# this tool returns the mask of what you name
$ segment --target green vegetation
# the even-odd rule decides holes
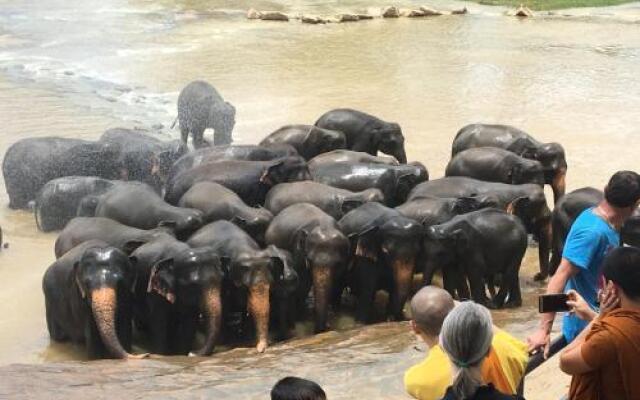
[[[473,0],[481,4],[488,5],[493,5],[510,6],[516,8],[521,4],[533,10],[551,10],[584,7],[597,7],[618,5],[630,2],[634,0],[525,0]]]

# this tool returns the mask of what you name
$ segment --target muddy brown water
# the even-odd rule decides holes
[[[602,187],[614,170],[639,168],[635,143],[640,134],[640,6],[636,3],[616,8],[575,10],[524,20],[502,16],[503,9],[466,4],[471,14],[419,20],[376,20],[353,24],[314,26],[244,20],[245,10],[250,7],[329,15],[343,11],[374,12],[387,2],[352,0],[342,2],[210,1],[40,0],[36,2],[0,1],[0,154],[21,137],[54,135],[96,139],[106,128],[159,125],[161,138],[177,137],[168,127],[175,117],[175,101],[180,88],[197,77],[211,81],[238,110],[235,138],[238,143],[254,143],[279,126],[290,123],[311,123],[327,109],[351,106],[400,123],[405,134],[409,159],[425,162],[433,178],[441,176],[448,159],[452,137],[459,128],[471,122],[512,123],[544,141],[558,141],[565,146],[569,163],[568,188],[573,189],[588,185]],[[307,338],[308,325],[298,325],[299,339],[272,348],[261,356],[250,349],[235,349],[202,361],[178,357],[127,363],[110,361],[83,363],[81,348],[48,342],[40,278],[52,260],[55,234],[38,233],[31,212],[7,210],[7,195],[0,190],[0,222],[10,248],[0,251],[0,365],[12,365],[0,368],[0,398],[104,398],[119,394],[141,398],[161,395],[166,398],[265,398],[266,391],[277,379],[288,374],[304,375],[320,382],[332,398],[404,398],[400,379],[405,368],[424,356],[405,324],[383,324],[350,330],[355,323],[344,315],[333,320],[339,331]],[[537,269],[535,249],[528,250],[521,273],[525,304],[519,309],[493,312],[496,323],[523,339],[536,323],[535,298],[542,288],[530,280]],[[440,9],[460,8],[461,2],[435,1],[429,4]],[[403,0],[395,3],[407,8],[417,4]]]

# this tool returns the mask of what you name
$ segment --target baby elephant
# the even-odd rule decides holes
[[[81,244],[53,263],[47,270],[43,279],[43,288],[45,299],[47,326],[52,339],[58,341],[70,340],[74,342],[85,342],[89,357],[96,358],[112,357],[117,358],[140,358],[145,356],[130,355],[131,341],[132,293],[135,283],[135,275],[131,262],[123,252],[100,241],[93,240]]]
[[[186,145],[189,134],[191,134],[195,148],[200,148],[209,144],[203,138],[204,131],[208,128],[214,129],[214,145],[230,144],[232,140],[232,133],[235,123],[235,117],[236,111],[233,105],[225,101],[212,85],[204,81],[197,80],[190,83],[181,91],[178,100],[178,118],[182,140]]]

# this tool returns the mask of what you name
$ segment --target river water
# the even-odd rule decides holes
[[[168,128],[175,117],[175,102],[180,89],[192,79],[206,79],[237,107],[236,142],[253,143],[279,126],[290,123],[311,123],[326,110],[338,107],[353,107],[400,123],[406,137],[408,158],[426,163],[433,177],[441,176],[448,159],[452,137],[461,126],[474,122],[514,124],[544,141],[558,141],[566,147],[569,166],[568,189],[591,185],[601,188],[613,171],[639,168],[634,143],[640,135],[640,5],[636,4],[604,9],[572,10],[525,20],[503,16],[504,9],[440,0],[428,4],[446,11],[466,5],[470,14],[416,20],[407,18],[314,26],[291,23],[248,21],[243,17],[249,7],[326,15],[347,11],[378,13],[385,0],[312,1],[96,0],[0,0],[0,154],[21,137],[53,135],[96,139],[107,127],[155,126],[165,138],[179,135]],[[346,332],[353,322],[340,320],[341,332],[292,342],[261,356],[241,348],[199,364],[183,359],[155,360],[129,366],[114,362],[49,364],[38,367],[7,367],[0,372],[14,384],[0,384],[0,397],[24,397],[20,389],[37,379],[41,399],[55,385],[52,373],[65,384],[80,380],[77,398],[109,385],[89,379],[98,369],[106,378],[120,376],[122,394],[141,389],[173,398],[200,398],[215,394],[227,398],[264,398],[265,388],[287,373],[306,374],[324,384],[332,398],[402,398],[400,376],[407,365],[422,357],[404,324],[388,324]],[[43,272],[52,261],[55,235],[38,233],[31,213],[8,210],[6,194],[0,191],[0,221],[9,247],[0,253],[0,364],[49,362],[81,359],[81,351],[70,346],[48,343],[40,284]],[[521,274],[526,306],[494,313],[497,323],[523,339],[535,324],[535,296],[542,289],[530,280],[537,267],[534,248],[528,251]],[[399,0],[396,5],[415,8],[423,3]]]

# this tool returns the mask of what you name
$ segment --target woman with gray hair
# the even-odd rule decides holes
[[[440,344],[451,361],[454,372],[453,384],[448,388],[442,400],[502,400],[523,399],[519,396],[505,395],[494,388],[492,384],[484,385],[482,380],[481,367],[484,360],[490,351],[493,335],[493,327],[490,311],[481,305],[469,301],[460,304],[450,312],[444,321],[440,335]]]

